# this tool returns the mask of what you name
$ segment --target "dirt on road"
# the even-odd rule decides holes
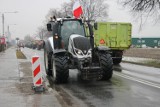
[[[160,49],[156,48],[158,49],[150,48],[131,48],[129,49],[124,52],[124,56],[133,57],[148,58],[160,60]]]

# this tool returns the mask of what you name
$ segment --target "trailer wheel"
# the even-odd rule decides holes
[[[113,61],[111,57],[111,55],[106,53],[107,54],[101,54],[100,57],[100,64],[102,68],[103,71],[102,80],[107,80],[111,79],[113,72]]]
[[[53,81],[56,83],[66,83],[68,79],[69,75],[69,73],[68,60],[66,56],[57,56],[59,55],[55,56],[57,55],[54,56],[53,54],[52,59],[52,69]]]
[[[48,53],[45,47],[44,50],[44,60],[45,70],[47,75],[50,76],[52,75],[51,66],[51,54]]]

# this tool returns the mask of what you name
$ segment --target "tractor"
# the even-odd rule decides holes
[[[93,79],[100,80],[108,80],[112,78],[113,70],[113,63],[112,58],[109,52],[110,49],[104,46],[99,46],[95,47],[94,44],[93,27],[95,27],[88,22],[90,21],[84,21],[83,19],[67,18],[58,18],[58,19],[54,17],[49,21],[47,25],[47,29],[50,35],[45,41],[44,39],[44,62],[46,74],[53,77],[53,81],[56,83],[65,83],[68,81],[69,75],[69,69],[77,69],[82,80],[89,80]],[[89,32],[90,36],[88,37],[86,36],[86,32]],[[87,24],[87,28],[86,30],[86,26]]]

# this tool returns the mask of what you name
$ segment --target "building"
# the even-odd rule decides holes
[[[150,47],[154,47],[152,48],[156,47],[160,47],[160,38],[153,38],[149,37],[151,38],[132,38],[132,45],[136,47],[144,47],[142,46]]]

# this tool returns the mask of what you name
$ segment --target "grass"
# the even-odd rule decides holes
[[[26,59],[26,56],[19,50],[17,50],[16,53],[17,58],[20,59]]]
[[[147,65],[155,67],[160,68],[160,62],[156,61],[149,61],[145,63],[147,64]]]
[[[156,61],[149,61],[145,62],[147,61],[142,62],[144,61],[140,62],[132,62],[128,61],[124,61],[122,62],[129,63],[140,65],[148,66],[153,67],[160,68],[160,62]]]

